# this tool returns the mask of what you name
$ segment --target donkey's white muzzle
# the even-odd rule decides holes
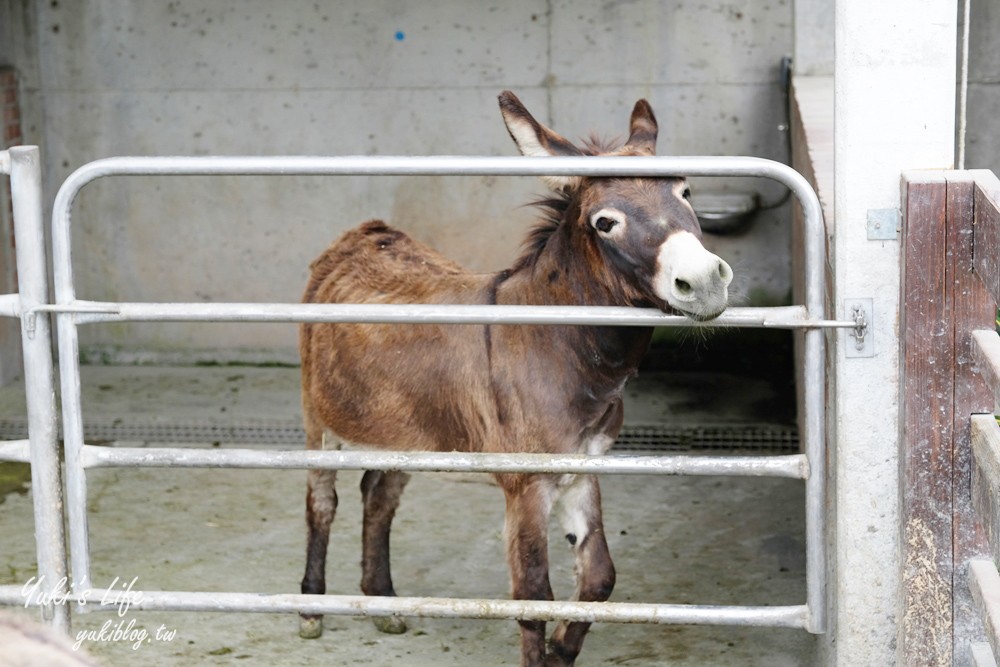
[[[725,261],[705,249],[697,237],[689,232],[684,231],[671,234],[661,247],[657,259],[657,269],[653,282],[653,288],[657,295],[675,309],[694,319],[701,320],[713,319],[722,313],[728,305],[728,287],[733,277],[732,269]]]

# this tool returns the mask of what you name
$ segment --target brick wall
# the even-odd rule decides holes
[[[5,148],[22,143],[22,138],[20,118],[20,109],[18,101],[18,85],[16,72],[13,68],[5,67],[0,67],[0,100],[2,100],[3,142]]]
[[[17,71],[13,67],[0,66],[0,117],[2,121],[2,133],[0,137],[0,150],[24,143],[21,122]],[[0,177],[0,293],[11,293],[17,290],[12,210],[9,178]],[[22,372],[18,321],[4,317],[0,322],[0,384],[6,384]]]

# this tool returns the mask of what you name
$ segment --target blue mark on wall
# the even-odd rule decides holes
[[[401,41],[405,40],[405,34],[404,32],[400,30],[395,33],[395,37],[396,41]]]

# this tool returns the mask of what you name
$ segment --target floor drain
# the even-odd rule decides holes
[[[799,449],[798,431],[794,425],[737,423],[720,425],[679,424],[627,425],[621,430],[613,452],[718,452],[797,453]],[[117,419],[105,421],[92,420],[85,423],[84,436],[87,442],[115,442],[214,443],[224,444],[302,446],[305,432],[297,422],[286,421],[246,420],[232,423],[202,422],[181,423],[127,421]],[[27,437],[27,421],[22,418],[0,419],[0,440],[22,439]]]
[[[686,425],[626,425],[622,430],[615,445],[615,451],[739,451],[769,453],[797,453],[799,449],[798,431],[794,425],[766,424]]]

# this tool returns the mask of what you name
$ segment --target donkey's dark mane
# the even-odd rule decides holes
[[[522,253],[513,267],[514,271],[534,263],[546,245],[549,239],[561,225],[571,202],[571,194],[563,192],[555,196],[541,198],[529,204],[539,209],[540,215],[538,220],[528,233],[522,245]]]
[[[513,267],[514,271],[534,263],[552,235],[562,223],[576,193],[575,190],[565,190],[557,192],[554,196],[542,197],[528,204],[540,210],[539,221],[530,229],[522,245],[522,253]],[[585,156],[604,155],[615,152],[621,148],[620,140],[608,140],[592,135],[584,141],[581,154]]]

